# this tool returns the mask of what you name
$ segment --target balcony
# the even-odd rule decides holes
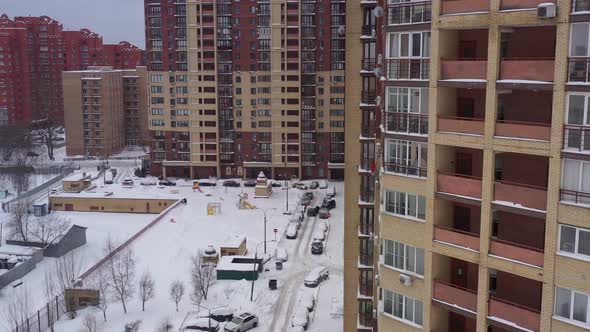
[[[431,21],[432,11],[432,1],[421,1],[419,2],[405,2],[390,4],[388,6],[388,25],[394,25],[411,24],[428,23]]]
[[[373,327],[373,317],[371,313],[359,313],[358,318],[359,319],[358,323],[360,327],[371,328]]]
[[[564,126],[564,144],[563,149],[568,152],[590,152],[590,126],[574,125],[569,124]]]
[[[579,83],[590,83],[590,58],[584,57],[570,57],[568,60],[568,80],[571,84],[572,82]],[[589,5],[590,5],[590,0],[588,1]]]
[[[375,25],[363,25],[362,27],[362,31],[361,31],[363,36],[370,36],[374,38],[373,31],[375,31],[376,28]]]
[[[480,250],[480,241],[479,234],[472,233],[452,228],[439,225],[434,225],[434,239],[437,241],[446,243],[473,250],[478,251]]]
[[[553,96],[553,91],[539,91],[524,89],[512,89],[504,90],[498,94],[498,113],[495,131],[495,136],[503,137],[550,141],[551,137],[551,127]]]
[[[371,236],[369,235],[374,234],[375,229],[374,224],[368,223],[360,223],[359,226],[359,234],[366,236]]]
[[[361,96],[361,102],[362,104],[371,105],[376,105],[376,92],[374,91],[362,91]]]
[[[387,78],[390,80],[429,80],[430,76],[430,59],[426,58],[422,58],[418,59],[387,59]]]
[[[518,121],[498,120],[496,124],[495,135],[502,137],[509,137],[530,139],[537,140],[550,141],[551,135],[551,125],[549,124],[530,122]]]
[[[373,297],[373,284],[369,282],[370,283],[367,283],[359,282],[359,293],[361,296],[368,297]]]
[[[496,181],[494,184],[494,201],[503,204],[508,203],[508,204],[536,210],[545,211],[547,203],[547,188],[539,186],[517,183],[506,181]],[[521,166],[526,169],[525,165]]]
[[[481,177],[470,176],[461,174],[438,172],[437,181],[437,191],[441,193],[445,193],[453,195],[463,196],[476,199],[481,199],[482,185]]]
[[[441,132],[459,133],[468,134],[479,135],[483,136],[484,132],[484,119],[482,118],[458,117],[446,116],[439,116],[438,121],[438,131]]]
[[[481,80],[485,81],[487,77],[487,59],[482,59],[475,58],[471,59],[459,59],[453,60],[443,59],[441,62],[441,79],[446,80]]]
[[[525,9],[536,9],[539,4],[544,3],[555,3],[555,0],[502,0],[501,3],[500,10],[504,10]]]
[[[371,123],[373,124],[363,125],[361,125],[361,137],[363,138],[374,139],[376,134],[375,123]]]
[[[413,113],[401,112],[385,112],[385,130],[389,132],[393,132],[405,134],[428,135],[428,114]]]
[[[359,204],[367,205],[373,205],[374,203],[375,195],[374,190],[361,190],[359,198]]]
[[[441,0],[441,15],[453,14],[472,13],[489,12],[490,6],[490,0]]]
[[[565,189],[561,189],[560,192],[560,200],[563,201],[568,202],[579,205],[590,205],[590,193],[570,190]]]
[[[374,58],[364,58],[362,61],[362,70],[365,71],[371,72],[372,75],[374,71],[376,64],[376,59]]]
[[[543,267],[544,263],[544,251],[541,249],[517,243],[494,238],[491,239],[490,246],[490,254],[501,257],[521,262],[539,267]]]
[[[368,267],[368,268],[372,268],[374,263],[374,256],[371,254],[361,254],[363,253],[359,254],[359,266]]]
[[[403,175],[408,176],[414,176],[426,178],[427,174],[427,167],[419,167],[415,166],[398,164],[399,163],[384,162],[383,166],[385,171],[386,172]]]
[[[505,300],[492,296],[489,298],[489,317],[493,317],[498,318],[506,322],[512,323],[523,329],[531,331],[540,331],[540,311]],[[489,319],[493,320],[495,319],[491,318]]]
[[[539,59],[527,59],[505,58],[501,60],[500,75],[500,80],[516,80],[553,82],[554,78],[554,68],[555,62],[553,58]]]
[[[441,280],[434,280],[433,295],[434,300],[457,306],[462,309],[467,310],[474,313],[477,312],[477,291],[476,291]]]

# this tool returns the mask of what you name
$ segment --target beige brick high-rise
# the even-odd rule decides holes
[[[345,267],[345,331],[585,331],[590,329],[590,156],[590,32],[590,0],[437,0],[433,1],[367,1],[347,3],[347,61],[347,81]]]

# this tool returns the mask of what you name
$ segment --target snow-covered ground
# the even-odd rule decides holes
[[[111,303],[107,313],[108,322],[102,324],[102,331],[120,331],[127,322],[142,320],[140,331],[154,331],[157,325],[166,317],[171,319],[177,331],[187,314],[201,309],[191,303],[188,294],[190,286],[190,257],[211,244],[218,249],[229,236],[242,235],[247,237],[248,254],[253,254],[257,249],[259,254],[263,255],[264,223],[264,210],[268,211],[266,233],[268,242],[275,239],[273,229],[277,229],[278,246],[287,249],[289,258],[280,272],[275,270],[274,258],[264,266],[269,269],[255,282],[254,301],[250,302],[251,283],[245,280],[237,281],[215,281],[208,298],[201,305],[209,308],[225,306],[235,312],[248,311],[258,315],[260,323],[256,331],[289,331],[292,312],[297,305],[297,294],[301,290],[317,292],[316,309],[310,315],[311,320],[308,331],[342,331],[342,319],[331,315],[331,309],[342,305],[343,228],[343,182],[329,183],[337,187],[336,206],[328,222],[330,226],[324,255],[311,255],[311,244],[314,228],[320,219],[306,217],[296,239],[289,240],[282,236],[291,217],[281,214],[285,209],[286,191],[275,187],[271,198],[249,199],[258,209],[238,210],[239,193],[246,192],[253,198],[254,188],[224,188],[219,180],[218,187],[202,187],[203,193],[193,191],[189,182],[178,180],[178,198],[186,197],[189,204],[175,207],[167,217],[134,242],[131,246],[137,259],[136,280],[145,269],[150,271],[156,283],[156,297],[146,304],[146,311],[142,312],[137,296],[128,304],[128,314],[124,314],[120,303]],[[147,221],[139,220],[141,215],[132,215],[127,219],[111,214],[92,213],[95,224],[87,226],[98,233],[92,243],[78,250],[87,250],[87,255],[94,258],[100,252],[101,240],[107,233],[116,234],[124,231],[123,227],[136,226]],[[331,277],[314,290],[303,286],[303,280],[309,271],[320,265],[327,266]],[[102,317],[96,309],[90,308],[81,312],[75,320],[63,320],[57,323],[55,331],[79,332],[85,313],[94,313],[100,322]],[[178,279],[185,283],[187,292],[181,302],[179,312],[175,312],[175,307],[169,296],[170,284]],[[289,189],[289,207],[292,211],[304,191]],[[221,215],[207,216],[207,203],[221,203]],[[61,212],[73,219],[83,219],[87,213]],[[314,203],[319,205],[324,195],[324,190],[316,189]],[[130,190],[169,190],[169,188],[145,187],[138,186],[136,181],[136,186]],[[278,290],[270,290],[267,281],[272,278],[278,279]],[[272,254],[277,243],[270,242],[267,249]],[[110,186],[121,186],[117,183]]]

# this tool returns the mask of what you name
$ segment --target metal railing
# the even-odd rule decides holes
[[[359,200],[362,202],[366,203],[370,203],[370,204],[374,203],[375,196],[375,192],[372,190],[361,190]]]
[[[428,114],[423,114],[400,112],[385,112],[385,119],[386,123],[385,127],[386,131],[402,133],[428,135]]]
[[[405,2],[394,4],[388,4],[388,25],[394,25],[424,23],[430,22],[432,17],[432,1],[425,1],[421,2]]]
[[[359,294],[363,296],[369,297],[373,297],[373,284],[369,282],[361,282],[363,281],[359,282]]]
[[[365,235],[370,236],[368,235],[374,234],[374,224],[364,223],[360,223],[359,226],[359,233]]]
[[[586,83],[590,82],[590,57],[570,57],[568,60],[568,82],[581,82]]]
[[[405,175],[410,176],[427,177],[427,168],[423,167],[408,165],[399,164],[399,163],[384,162],[384,170],[387,172]]]
[[[361,125],[361,136],[367,138],[374,138],[376,133],[375,125],[374,120],[372,124],[365,125],[367,124]]]
[[[576,204],[590,204],[590,193],[582,192],[571,190],[561,189],[560,192],[560,199],[564,201],[572,202]]]
[[[362,265],[372,267],[373,265],[373,260],[374,256],[369,254],[359,254],[359,264]]]
[[[52,301],[46,303],[44,307],[22,322],[11,331],[15,332],[44,332],[50,329],[56,321],[66,313],[66,308],[63,294],[55,297]]]
[[[361,103],[366,104],[372,105],[375,104],[377,95],[375,91],[362,91],[361,96]]]
[[[373,319],[372,314],[363,313],[359,313],[358,317],[359,321],[359,325],[365,327],[369,327],[369,328],[373,327]]]
[[[574,125],[564,125],[564,149],[576,149],[581,152],[582,151],[590,151],[590,126]]]
[[[387,59],[387,78],[390,80],[428,80],[430,77],[430,58],[419,58],[415,59],[405,58],[403,59]]]
[[[368,36],[372,36],[373,30],[377,29],[376,28],[375,25],[363,25],[362,28],[362,35]]]
[[[374,58],[364,58],[362,61],[362,70],[367,71],[374,71],[376,64],[376,59]]]

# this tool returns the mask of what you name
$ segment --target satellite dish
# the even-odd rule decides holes
[[[374,69],[374,73],[377,78],[379,78],[383,76],[383,71],[381,67],[377,67]]]
[[[339,27],[338,30],[338,34],[340,35],[344,35],[346,31],[345,26],[343,25]]]
[[[385,12],[385,11],[382,6],[378,6],[374,8],[373,12],[374,16],[378,18],[384,16]]]

